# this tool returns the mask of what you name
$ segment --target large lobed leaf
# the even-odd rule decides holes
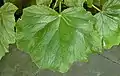
[[[103,6],[102,11],[99,13],[95,15],[96,19],[97,19],[96,28],[99,32],[102,38],[103,42],[104,49],[105,48],[110,48],[114,45],[118,45],[120,42],[120,0],[108,0]]]
[[[0,9],[0,60],[1,58],[1,57],[5,55],[6,52],[8,52],[8,48],[10,43],[15,43],[15,34],[14,29],[15,23],[14,14],[17,9],[15,5],[14,7],[14,5],[10,3],[7,3],[3,5]]]
[[[88,56],[87,55],[92,52],[95,51],[99,52],[101,49],[101,42],[100,38],[94,30],[93,27],[94,23],[95,25],[95,20],[91,14],[92,13],[87,12],[81,7],[75,7],[67,9],[60,14],[59,14],[55,11],[47,7],[38,5],[35,5],[24,9],[22,17],[17,23],[17,44],[19,48],[29,53],[32,59],[36,64],[38,66],[41,68],[47,68],[53,70],[57,70],[61,72],[66,72],[69,68],[70,65],[75,61],[86,60]]]

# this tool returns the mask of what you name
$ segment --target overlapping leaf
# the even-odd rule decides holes
[[[96,5],[97,7],[101,8],[107,0],[88,0],[88,2],[90,2],[89,4],[91,5],[92,2],[94,5]],[[91,2],[90,2],[91,1]]]
[[[4,56],[5,53],[8,52],[8,48],[10,43],[15,43],[15,38],[14,27],[15,23],[14,14],[17,9],[14,5],[10,3],[7,3],[3,5],[0,9],[0,60],[2,56]]]
[[[53,0],[36,0],[37,5],[45,5],[49,6],[52,1]]]
[[[87,0],[88,7],[92,7],[93,1],[94,0]]]
[[[17,44],[19,48],[29,53],[32,59],[38,66],[42,68],[46,68],[51,69],[56,71],[57,70],[61,72],[66,72],[69,68],[70,65],[75,61],[86,60],[88,54],[92,52],[93,51],[97,51],[101,50],[101,42],[98,35],[97,34],[93,29],[94,19],[92,15],[88,12],[87,12],[82,8],[81,7],[71,8],[67,9],[60,14],[59,14],[55,11],[47,7],[41,6],[32,6],[25,9],[24,10],[22,18],[17,22]]]
[[[109,0],[100,0],[100,4],[103,5],[104,5],[105,2]]]
[[[102,37],[103,41],[103,44],[104,48],[109,48],[113,46],[114,45],[118,45],[120,42],[120,0],[109,0],[104,4],[103,9],[100,13],[96,14],[95,16],[97,19],[96,29],[97,29]]]
[[[75,6],[73,7],[77,6],[81,6],[82,7],[84,2],[86,1],[84,0],[64,0],[64,3],[68,6],[72,7]]]

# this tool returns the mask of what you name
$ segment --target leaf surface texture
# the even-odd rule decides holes
[[[7,3],[3,5],[0,9],[0,58],[1,60],[2,56],[4,56],[7,51],[8,53],[8,50],[9,44],[14,43],[15,43],[15,34],[14,29],[15,23],[14,14],[17,9],[17,7],[10,3]]]
[[[93,52],[95,51],[99,52],[101,49],[101,41],[99,35],[94,31],[93,26],[95,24],[95,20],[91,13],[85,11],[83,8],[79,7],[75,7],[69,8],[65,10],[60,14],[59,14],[55,11],[47,7],[38,5],[34,5],[25,9],[24,9],[22,18],[17,22],[17,44],[19,48],[30,54],[31,57],[33,61],[34,62],[41,68],[47,68],[52,70],[56,70],[62,72],[66,72],[69,68],[71,64],[75,61],[87,60],[88,54]]]
[[[114,45],[118,45],[120,42],[120,0],[108,0],[103,6],[102,11],[99,13],[95,15],[96,20],[97,18],[96,28],[100,34],[103,41],[103,47],[106,48],[110,48]]]

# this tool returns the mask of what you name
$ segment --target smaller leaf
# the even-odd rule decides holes
[[[88,7],[92,7],[93,1],[94,0],[87,0]]]
[[[53,0],[36,0],[36,4],[39,5],[44,5],[49,6],[52,1]]]
[[[84,0],[64,0],[64,3],[68,6],[72,7],[77,6],[81,6],[82,7],[84,2],[86,1]]]
[[[120,41],[120,27],[119,29],[120,25],[120,0],[109,0],[103,5],[102,12],[97,13],[94,17],[97,19],[96,26],[95,24],[96,29],[100,34],[102,38],[103,43],[103,47],[106,49],[110,48],[114,45],[119,45]]]
[[[100,0],[100,4],[103,5],[104,5],[104,3],[108,0]]]
[[[100,0],[93,0],[93,4],[100,7]]]
[[[7,51],[8,53],[8,48],[10,43],[15,43],[15,34],[14,29],[15,23],[14,14],[17,9],[17,7],[10,3],[5,3],[0,9],[0,58],[1,60],[2,56],[4,56]]]

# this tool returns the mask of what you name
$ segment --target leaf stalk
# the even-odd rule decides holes
[[[49,4],[49,8],[52,2],[52,0],[51,0]]]
[[[99,11],[100,12],[102,11],[97,7],[94,5],[92,5],[92,7]]]
[[[59,0],[59,13],[61,13],[61,0]]]
[[[55,4],[53,8],[54,10],[56,8],[58,1],[59,0],[56,0]]]

